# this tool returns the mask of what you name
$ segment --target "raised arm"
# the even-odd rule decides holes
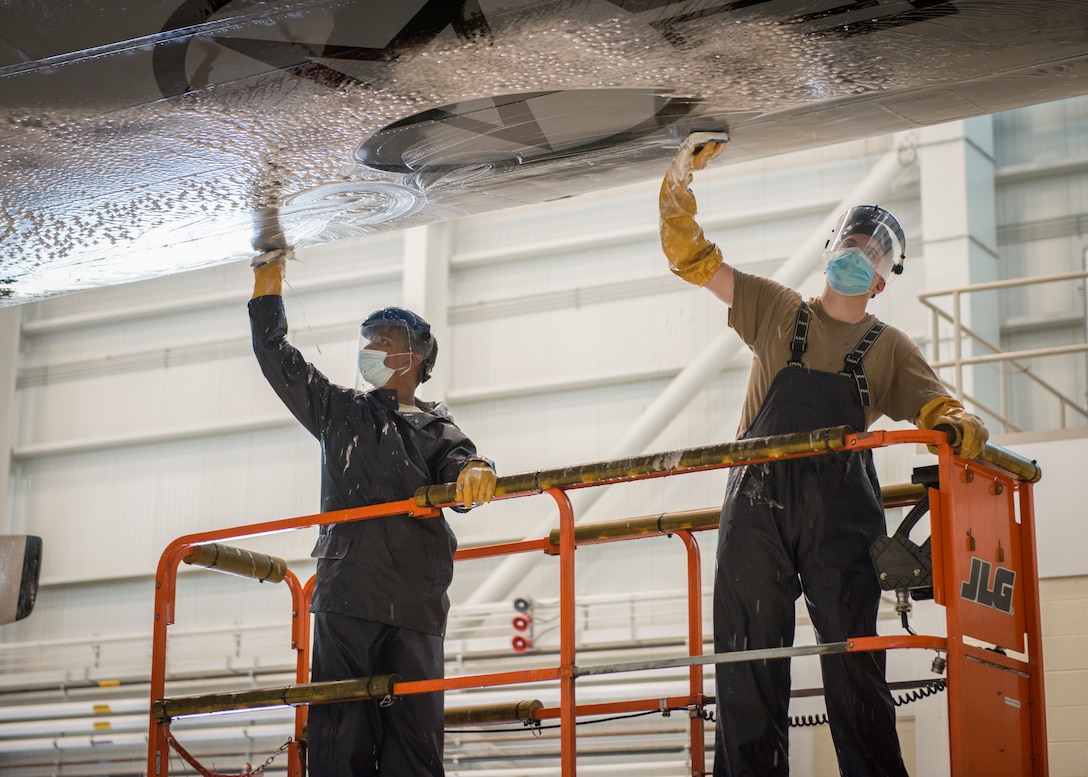
[[[722,152],[728,140],[724,134],[692,133],[681,145],[664,177],[659,194],[659,224],[661,244],[672,272],[688,283],[705,287],[728,305],[732,305],[734,281],[733,268],[723,261],[722,253],[718,246],[706,238],[695,218],[697,207],[695,198],[690,188],[694,171],[702,169]]]
[[[286,261],[294,255],[291,249],[276,249],[265,252],[255,258],[251,263],[254,274],[254,290],[252,298],[257,298],[263,296],[282,296],[282,286],[285,273]]]
[[[291,257],[290,249],[277,249],[258,256],[252,263],[254,275],[254,291],[249,306],[253,350],[262,372],[272,388],[300,423],[316,437],[320,438],[324,415],[332,386],[326,377],[304,358],[302,354],[287,341],[288,328],[282,298],[282,289],[286,259]]]

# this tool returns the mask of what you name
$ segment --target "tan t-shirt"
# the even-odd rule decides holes
[[[754,355],[738,436],[744,433],[754,420],[774,377],[791,359],[790,346],[801,301],[800,294],[772,280],[734,270],[734,300],[729,312],[729,324],[752,350]],[[914,342],[901,331],[889,325],[877,339],[862,362],[871,394],[871,405],[864,408],[867,428],[881,416],[915,422],[922,406],[932,398],[950,395]],[[859,323],[849,324],[832,319],[824,310],[819,298],[809,300],[812,315],[807,339],[808,347],[802,358],[803,366],[814,370],[837,373],[843,369],[845,358],[878,319],[870,313]]]

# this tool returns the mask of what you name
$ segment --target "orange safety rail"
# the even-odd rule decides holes
[[[150,691],[152,703],[165,697],[167,627],[173,624],[178,567],[195,546],[204,543],[310,527],[326,524],[409,512],[420,517],[436,516],[438,510],[417,508],[413,499],[402,502],[295,518],[184,536],[170,543],[161,556],[156,574]],[[296,652],[296,683],[303,684],[309,679],[310,629],[310,615],[308,605],[314,583],[312,577],[303,587],[293,572],[287,570],[285,579],[291,594],[292,616],[292,647]],[[169,724],[156,720],[151,713],[148,741],[148,775],[168,775],[169,752]],[[299,707],[296,711],[294,738],[288,750],[289,759],[288,770],[289,777],[303,777],[301,746],[308,707]]]
[[[783,654],[901,649],[934,649],[946,653],[951,775],[1044,777],[1048,773],[1038,581],[1031,481],[984,460],[966,461],[956,456],[943,433],[930,431],[845,433],[841,450],[864,450],[895,444],[931,444],[938,448],[939,487],[929,489],[934,601],[946,609],[947,636],[908,635],[854,638],[838,645],[776,649]],[[535,720],[560,719],[561,774],[575,777],[577,766],[576,719],[584,716],[685,708],[690,710],[692,777],[705,775],[703,664],[768,657],[774,650],[703,656],[701,557],[692,529],[668,530],[682,539],[687,555],[688,657],[607,667],[578,667],[576,660],[574,556],[576,545],[634,539],[634,535],[575,541],[575,517],[566,490],[822,453],[827,450],[736,458],[674,469],[637,470],[589,482],[583,475],[566,485],[527,489],[525,475],[500,478],[497,500],[546,493],[556,502],[559,514],[558,549],[548,537],[457,551],[457,561],[538,551],[559,556],[560,646],[558,666],[396,683],[395,695],[551,681],[559,682],[560,707],[536,710]],[[417,498],[402,501],[179,537],[164,550],[157,571],[151,683],[151,704],[165,699],[166,629],[173,621],[177,569],[194,545],[339,522],[408,514],[422,518],[437,516],[439,507],[421,507]],[[689,667],[688,695],[581,705],[575,700],[578,676],[679,666]],[[306,683],[309,675],[309,601],[314,582],[312,578],[302,587],[289,569],[286,578],[292,598],[292,648],[297,651],[297,683]],[[151,715],[148,751],[148,777],[168,777],[169,722]],[[297,706],[294,740],[289,748],[288,777],[303,777],[301,748],[307,705]],[[982,458],[1006,465],[1017,456],[990,445]],[[518,484],[504,493],[503,481]]]

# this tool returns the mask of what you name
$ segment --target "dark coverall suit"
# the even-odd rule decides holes
[[[721,652],[789,646],[794,642],[796,598],[803,592],[819,643],[838,642],[850,637],[875,635],[880,591],[869,554],[871,543],[886,530],[878,482],[870,451],[831,453],[778,462],[742,466],[731,471],[720,522],[714,597],[715,651]],[[717,736],[714,777],[782,776],[788,774],[789,658],[764,661],[720,664],[716,669]],[[894,705],[885,681],[885,657],[883,651],[820,657],[829,720],[842,774],[851,777],[906,777],[895,727]],[[806,302],[799,313],[790,363],[776,375],[750,429],[743,435],[745,439],[849,424],[855,431],[866,428],[862,402],[868,391],[861,365],[864,353],[884,327],[879,323],[864,337],[838,374],[810,370],[801,366],[809,313]]]
[[[444,672],[443,645],[456,540],[445,518],[418,519],[404,515],[323,526],[312,555],[318,559],[312,606],[315,632],[311,680],[326,681],[394,673],[406,680],[442,678]],[[334,385],[286,341],[287,327],[281,296],[262,296],[249,301],[254,350],[264,375],[289,410],[322,445],[321,503],[323,512],[407,499],[422,485],[455,481],[464,464],[476,454],[475,447],[440,406],[428,406],[423,413],[400,413],[395,392],[379,390],[359,395],[352,389]],[[443,694],[405,695],[386,708],[373,701],[314,705],[309,710],[307,733],[309,774],[330,777],[443,775]]]

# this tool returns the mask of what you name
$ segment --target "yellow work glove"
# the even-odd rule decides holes
[[[462,503],[465,509],[491,501],[494,496],[497,478],[494,469],[488,462],[478,459],[468,460],[457,477],[455,497],[457,501]]]
[[[252,260],[251,264],[254,274],[254,287],[253,298],[270,295],[281,296],[286,264],[287,259],[293,258],[293,249],[274,249],[261,254]]]
[[[723,151],[727,139],[723,136],[719,138],[700,142],[690,135],[681,145],[664,177],[659,194],[659,228],[662,248],[669,262],[670,271],[690,284],[703,286],[709,281],[723,261],[721,250],[705,237],[702,229],[695,220],[697,205],[690,187],[694,171],[702,169]]]
[[[947,425],[959,430],[960,444],[956,449],[960,456],[966,459],[973,459],[980,455],[988,439],[988,431],[980,418],[966,411],[961,403],[950,397],[937,397],[926,403],[921,409],[917,422],[918,428],[929,430],[941,425]],[[936,452],[936,446],[928,446],[931,452]]]

